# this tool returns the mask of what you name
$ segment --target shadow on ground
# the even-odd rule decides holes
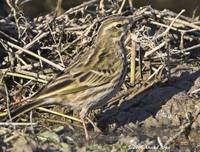
[[[156,84],[150,89],[137,96],[136,97],[124,102],[119,106],[118,107],[116,106],[102,113],[98,116],[98,125],[101,129],[105,130],[110,124],[116,123],[118,127],[123,126],[131,122],[136,123],[142,124],[147,118],[151,117],[155,118],[156,115],[166,103],[176,95],[178,94],[186,96],[190,98],[187,94],[187,93],[191,88],[194,84],[195,80],[199,77],[200,77],[200,70],[195,71],[197,72],[190,73],[187,68],[183,68],[181,69],[176,69],[175,73],[172,73],[172,77],[168,82],[164,83],[158,83]],[[179,75],[176,73],[181,73],[180,76],[176,76]]]

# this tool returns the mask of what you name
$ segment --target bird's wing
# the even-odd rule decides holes
[[[81,71],[80,72],[73,75],[67,75],[65,74],[58,77],[51,81],[39,94],[37,98],[40,99],[55,96],[62,95],[66,95],[79,92],[82,91],[92,88],[100,86],[110,82],[111,80],[111,78],[108,73],[107,75],[104,70],[104,72],[92,70],[87,71],[89,72]]]
[[[73,65],[65,70],[63,74],[59,75],[45,86],[42,90],[38,95],[37,98],[43,98],[66,94],[64,95],[66,95],[86,90],[103,85],[110,82],[112,80],[114,72],[111,67],[107,67],[105,68],[106,65],[100,65],[96,66],[91,64],[87,65],[85,63],[89,61],[87,61],[88,55],[80,57],[79,59],[81,60],[77,60],[76,64]],[[90,52],[90,54],[94,54]]]

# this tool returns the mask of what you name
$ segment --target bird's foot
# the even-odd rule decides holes
[[[93,127],[95,132],[99,134],[102,132],[92,120],[87,117],[86,118],[90,123]]]

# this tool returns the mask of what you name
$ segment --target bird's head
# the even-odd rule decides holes
[[[101,25],[99,29],[97,37],[99,37],[96,39],[101,39],[106,37],[107,38],[120,38],[121,34],[126,31],[127,27],[130,22],[130,19],[129,19],[125,17],[119,16],[114,16],[116,17],[112,17],[104,21]]]

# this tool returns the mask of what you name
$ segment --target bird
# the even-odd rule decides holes
[[[126,16],[113,16],[105,19],[98,29],[96,38],[94,42],[94,46],[80,56],[69,66],[60,74],[59,74],[54,78],[46,85],[34,96],[30,98],[28,102],[15,110],[11,112],[11,120],[14,120],[23,114],[29,112],[35,108],[51,104],[55,104],[68,105],[74,109],[80,111],[79,116],[83,123],[86,139],[88,139],[88,135],[87,130],[85,126],[85,119],[92,110],[99,108],[105,105],[119,90],[124,82],[127,71],[127,65],[126,52],[125,47],[123,42],[124,36],[127,32],[128,26],[132,20]],[[137,17],[133,20],[136,21],[142,17]]]

